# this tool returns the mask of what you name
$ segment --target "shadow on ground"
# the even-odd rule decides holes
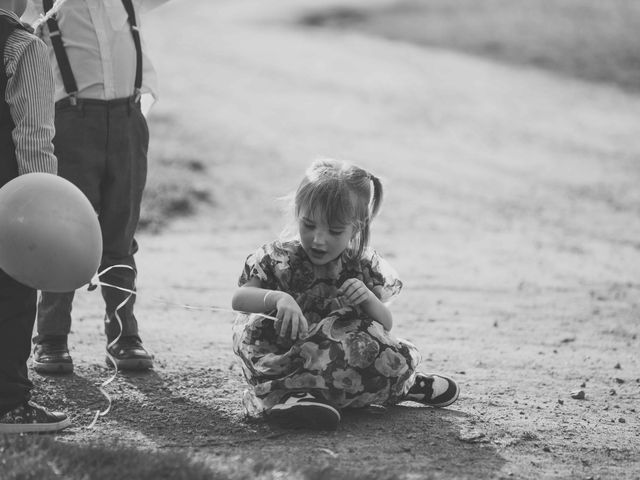
[[[239,400],[243,385],[232,371],[210,368],[197,368],[192,370],[168,371],[152,371],[146,374],[120,374],[106,389],[113,401],[111,412],[99,419],[94,429],[96,440],[111,441],[146,449],[159,449],[166,452],[180,451],[200,459],[215,469],[222,459],[239,458],[257,470],[296,471],[309,478],[317,478],[318,472],[324,472],[321,478],[398,478],[399,472],[420,478],[463,477],[475,474],[487,479],[501,469],[505,461],[483,436],[463,431],[462,425],[474,424],[469,415],[452,409],[434,409],[408,403],[388,408],[374,407],[343,412],[343,420],[337,432],[319,432],[282,429],[259,420],[248,419],[243,414]],[[77,437],[86,437],[86,429],[93,419],[98,408],[104,409],[108,403],[99,390],[99,384],[89,378],[108,378],[109,370],[101,366],[91,365],[70,376],[36,377],[36,383],[46,383],[51,406],[55,405],[54,397],[61,399],[73,417],[75,427],[59,439],[74,443]]]

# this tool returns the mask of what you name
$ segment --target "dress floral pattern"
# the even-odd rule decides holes
[[[274,327],[274,320],[259,314],[239,314],[234,325],[233,342],[234,351],[242,361],[243,372],[250,387],[244,394],[245,408],[250,415],[257,415],[267,411],[289,392],[296,391],[310,392],[326,400],[337,408],[362,407],[372,404],[386,405],[400,402],[413,383],[420,356],[416,348],[407,341],[394,337],[377,322],[367,317],[359,307],[343,305],[336,291],[347,278],[358,278],[385,303],[401,292],[402,284],[389,264],[372,249],[366,249],[361,258],[353,260],[344,255],[326,265],[316,266],[308,258],[299,241],[282,242],[276,241],[261,247],[247,259],[239,281],[240,286],[255,276],[260,279],[264,288],[285,291],[295,298],[309,324],[309,334],[302,339],[279,338]]]

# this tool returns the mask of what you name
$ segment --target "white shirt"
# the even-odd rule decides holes
[[[78,97],[105,100],[128,97],[134,94],[134,86],[136,63],[135,48],[127,15],[121,0],[66,0],[57,15],[57,19],[62,38],[78,88]],[[37,32],[49,47],[49,54],[56,82],[55,102],[67,96],[58,64],[49,37],[49,30],[45,23]],[[155,70],[146,52],[144,41],[142,38],[143,68],[141,93],[150,93],[157,99],[157,78]],[[159,6],[170,0],[132,0],[136,15],[136,22],[140,28],[140,14]],[[43,14],[42,0],[29,0],[38,14]]]

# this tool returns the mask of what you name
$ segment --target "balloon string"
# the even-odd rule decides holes
[[[102,282],[98,280],[95,284],[99,285],[114,288],[118,290],[128,292],[127,297],[115,308],[114,315],[119,325],[119,332],[115,339],[108,344],[106,350],[106,354],[115,369],[113,375],[106,380],[98,387],[103,396],[107,399],[108,404],[105,410],[97,410],[93,420],[88,427],[93,429],[99,418],[107,415],[111,409],[112,405],[112,399],[105,389],[108,385],[114,381],[119,371],[117,363],[109,350],[109,349],[119,341],[122,335],[123,329],[122,321],[118,313],[119,309],[123,308],[135,293],[135,290],[131,290]],[[113,265],[96,274],[98,279],[113,268],[128,268],[134,272],[134,289],[135,287],[135,269],[128,265]],[[95,289],[95,285],[92,281],[89,288]]]
[[[35,32],[41,25],[47,21],[57,13],[66,1],[67,0],[56,0],[52,6],[52,8],[44,14],[40,14],[39,16],[31,25],[31,26]]]
[[[262,313],[253,312],[249,312],[226,308],[215,306],[202,306],[185,304],[169,302],[158,297],[152,298],[155,302],[165,304],[163,305],[178,307],[183,308],[188,310],[211,311],[216,311],[221,312],[242,314],[249,315],[256,315],[276,321],[279,321],[276,317]]]
[[[128,293],[127,297],[116,307],[114,314],[119,327],[119,332],[116,338],[107,345],[106,354],[115,368],[115,372],[98,387],[100,392],[106,399],[108,403],[107,407],[103,410],[97,410],[92,421],[87,428],[94,428],[99,418],[107,415],[110,411],[113,403],[111,398],[105,388],[116,379],[119,371],[116,361],[109,351],[109,348],[116,344],[120,340],[123,330],[123,326],[122,321],[118,313],[137,292],[136,290],[129,289],[101,281],[99,278],[109,271],[115,268],[127,268],[133,271],[135,276],[135,269],[128,265],[112,265],[99,272],[89,284],[89,291],[94,290],[98,286],[111,288]],[[262,313],[248,312],[215,306],[197,306],[193,305],[169,302],[154,296],[153,301],[169,306],[179,307],[189,310],[214,311],[249,315],[254,314],[277,321],[276,317]]]

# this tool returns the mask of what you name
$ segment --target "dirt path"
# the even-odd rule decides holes
[[[409,478],[640,478],[640,356],[640,282],[639,97],[527,70],[516,70],[465,56],[357,35],[297,28],[288,23],[297,10],[331,3],[319,0],[176,1],[150,15],[145,26],[162,82],[162,98],[151,115],[155,154],[198,158],[208,165],[201,182],[212,192],[216,205],[174,225],[160,236],[141,235],[138,313],[145,341],[157,355],[157,369],[147,376],[121,376],[107,388],[114,399],[113,411],[92,430],[86,429],[96,408],[105,405],[96,385],[109,376],[103,366],[99,293],[81,291],[75,313],[72,353],[79,367],[72,379],[35,378],[66,397],[77,426],[59,438],[72,443],[119,440],[154,449],[191,452],[221,469],[240,459],[250,465],[267,461],[283,470],[328,466],[347,472],[388,471]],[[374,245],[395,264],[406,285],[394,308],[398,335],[411,339],[424,352],[424,369],[453,373],[463,386],[460,401],[451,409],[436,411],[408,404],[385,412],[374,410],[348,415],[338,432],[331,434],[286,433],[244,421],[238,400],[243,383],[230,351],[232,314],[184,307],[227,306],[245,255],[280,231],[279,208],[274,199],[292,189],[309,161],[317,155],[344,157],[366,165],[385,179],[388,195],[372,235]],[[189,25],[193,29],[171,36],[176,25]],[[582,388],[586,399],[571,399],[570,392]]]

